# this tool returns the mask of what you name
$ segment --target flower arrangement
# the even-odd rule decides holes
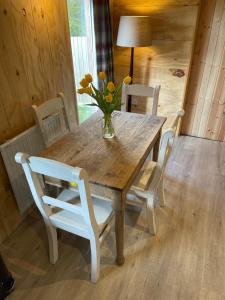
[[[106,138],[110,138],[114,136],[114,130],[112,125],[111,116],[113,111],[121,109],[121,96],[122,82],[117,87],[112,81],[106,82],[106,76],[105,72],[99,72],[98,76],[100,80],[100,86],[101,84],[100,90],[96,88],[93,83],[93,79],[91,74],[86,74],[84,78],[80,82],[81,87],[76,91],[80,94],[87,94],[92,97],[96,101],[86,105],[92,106],[96,106],[104,113],[103,136]],[[132,81],[130,76],[126,76],[123,81],[124,84],[128,84]]]

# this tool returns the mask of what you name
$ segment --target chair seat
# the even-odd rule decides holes
[[[135,179],[131,187],[131,190],[136,191],[146,191],[148,188],[154,173],[156,166],[157,163],[151,160],[147,160],[144,164],[141,170],[138,175]]]
[[[129,191],[126,196],[126,205],[127,205],[143,208],[145,206],[146,198],[141,195],[142,196],[136,195],[136,192],[130,191]]]
[[[86,225],[85,220],[83,216],[66,210],[61,210],[58,212],[53,214],[49,217],[53,224],[54,225],[70,232],[77,234],[77,230],[74,230],[74,228],[78,228],[79,234],[83,236],[83,232],[86,238],[86,234],[89,230]],[[102,232],[113,216],[113,212],[110,201],[109,202],[92,197],[94,213],[99,229],[99,237]],[[66,200],[69,193],[65,196],[66,193],[63,194],[64,201],[68,201],[72,202],[77,201],[74,205],[80,206],[80,202],[78,202],[79,197],[76,197],[76,192],[69,191],[72,197],[70,200]]]
[[[79,194],[78,192],[67,189],[64,189],[57,197],[57,199],[63,201],[67,202],[80,201]]]

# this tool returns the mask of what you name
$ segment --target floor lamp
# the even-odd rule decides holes
[[[151,17],[147,16],[121,16],[119,26],[117,38],[117,45],[123,47],[131,47],[130,62],[130,68],[129,75],[132,79],[131,83],[132,85],[133,77],[134,55],[134,48],[139,47],[146,47],[151,46],[152,42]],[[131,95],[129,95],[128,100],[128,110],[130,113],[132,102]]]

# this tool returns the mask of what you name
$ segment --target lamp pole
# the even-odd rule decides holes
[[[133,71],[134,55],[134,47],[131,47],[130,61],[130,65],[129,76],[131,77],[131,81],[130,84],[134,83],[133,82]],[[128,97],[128,112],[131,112],[132,101],[132,97],[130,94]]]
[[[121,47],[125,47],[130,48],[130,66],[129,75],[131,79],[130,85],[133,81],[134,52],[134,48],[139,47],[149,47],[152,43],[152,39],[151,18],[148,16],[121,16],[120,19],[117,37],[117,45]],[[132,96],[128,95],[127,111],[131,113],[132,101]]]

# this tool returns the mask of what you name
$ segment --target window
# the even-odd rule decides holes
[[[97,86],[97,76],[96,55],[94,29],[93,14],[92,9],[91,0],[67,0],[68,6],[68,12],[70,31],[72,53],[73,61],[74,73],[76,89],[79,87],[79,81],[83,78],[84,74],[91,73],[93,77],[94,82]],[[96,109],[95,107],[86,106],[87,103],[91,103],[91,98],[87,95],[81,95],[77,94],[78,110],[80,123],[89,117]]]

